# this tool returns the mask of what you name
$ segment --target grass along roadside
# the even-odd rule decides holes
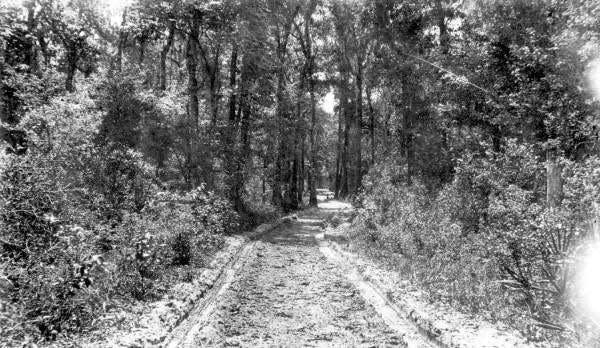
[[[501,323],[492,323],[488,321],[481,315],[467,315],[456,310],[447,304],[439,301],[432,301],[423,290],[408,280],[400,273],[390,267],[390,260],[394,259],[393,255],[380,253],[376,254],[367,252],[368,249],[347,238],[347,229],[351,227],[349,223],[342,223],[336,228],[328,227],[324,234],[324,238],[328,245],[346,265],[351,265],[365,279],[372,283],[389,301],[404,316],[418,327],[420,331],[434,340],[442,347],[546,347],[545,345],[530,343],[517,331]]]

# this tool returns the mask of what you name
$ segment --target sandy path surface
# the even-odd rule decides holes
[[[389,326],[377,310],[364,298],[360,288],[355,285],[343,266],[328,258],[321,252],[316,236],[321,232],[321,211],[308,215],[300,216],[298,220],[281,226],[262,237],[245,256],[230,285],[225,289],[221,289],[210,313],[204,312],[194,327],[176,346],[183,347],[215,346],[276,347],[367,347],[406,346],[405,334]]]

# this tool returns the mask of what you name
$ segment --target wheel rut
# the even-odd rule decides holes
[[[320,242],[315,238],[321,231],[322,220],[317,212],[281,226],[245,246],[204,304],[200,304],[183,324],[178,327],[166,347],[227,347],[231,346],[250,347],[425,347],[433,346],[425,339],[419,340],[412,327],[396,324],[402,318],[388,309],[376,291],[365,291],[365,283],[353,277],[349,270],[325,250]]]

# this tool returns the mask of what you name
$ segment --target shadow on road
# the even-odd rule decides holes
[[[260,239],[263,242],[278,245],[315,247],[317,244],[315,239],[315,235],[321,232],[321,221],[318,223],[306,223],[302,218],[301,220],[286,223],[286,224],[262,236]]]

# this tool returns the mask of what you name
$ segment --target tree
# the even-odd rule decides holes
[[[66,75],[65,80],[65,89],[70,92],[75,91],[74,81],[75,73],[79,69],[87,76],[92,72],[94,61],[97,59],[98,51],[93,40],[93,33],[89,25],[91,17],[95,15],[92,5],[94,3],[87,0],[81,0],[70,2],[68,6],[63,6],[62,3],[49,0],[41,3],[41,7],[40,14],[42,23],[49,28],[54,40],[60,42],[63,48],[62,63],[63,69]]]

